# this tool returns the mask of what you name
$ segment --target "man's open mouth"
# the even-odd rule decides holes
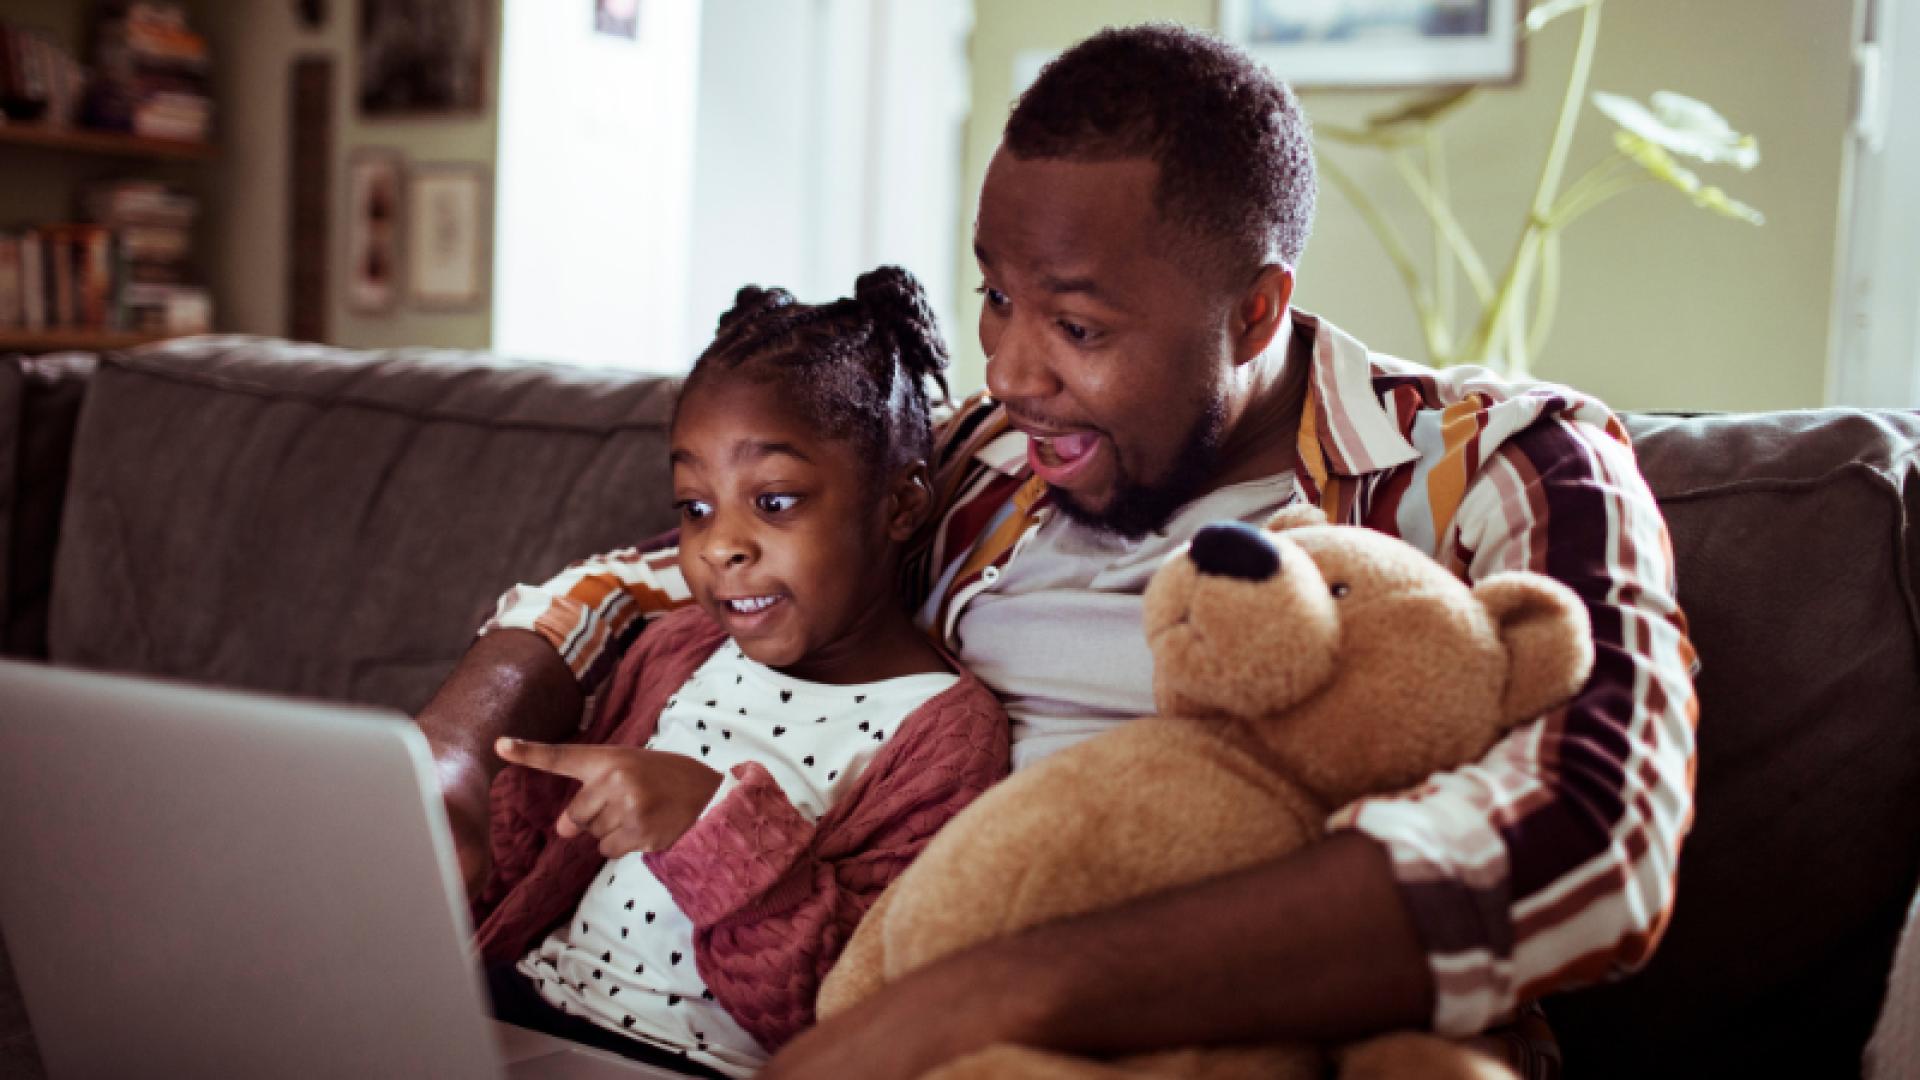
[[[1043,464],[1050,468],[1063,468],[1076,463],[1092,451],[1097,441],[1097,435],[1089,432],[1053,436],[1029,435],[1035,452]]]

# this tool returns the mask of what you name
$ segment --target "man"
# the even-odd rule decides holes
[[[1551,990],[1632,970],[1648,958],[1671,909],[1677,853],[1691,816],[1694,699],[1666,532],[1616,423],[1597,404],[1558,387],[1510,387],[1476,372],[1436,373],[1378,355],[1289,303],[1312,216],[1315,183],[1307,127],[1289,91],[1239,51],[1192,31],[1159,26],[1102,32],[1058,58],[1017,104],[982,188],[976,227],[990,398],[968,402],[940,431],[935,494],[942,511],[913,571],[920,619],[1002,696],[1014,721],[1016,767],[1153,708],[1139,594],[1157,563],[1208,520],[1259,521],[1295,500],[1408,539],[1468,580],[1515,567],[1547,572],[1578,592],[1591,612],[1598,659],[1590,682],[1570,705],[1516,730],[1481,761],[1404,795],[1342,809],[1326,841],[1294,856],[1105,913],[1052,924],[945,960],[794,1042],[769,1076],[906,1075],[995,1040],[1104,1055],[1193,1043],[1288,1038],[1335,1040],[1406,1026],[1465,1036],[1510,1019],[1523,1004]],[[565,737],[591,688],[662,597],[626,587],[620,570],[640,555],[620,553],[581,563],[542,588],[518,588],[419,721],[434,740],[465,851],[478,852],[493,736]]]

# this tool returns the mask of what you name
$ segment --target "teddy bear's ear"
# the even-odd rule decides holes
[[[1526,721],[1571,698],[1585,683],[1594,659],[1588,614],[1573,590],[1550,578],[1532,572],[1504,572],[1488,576],[1472,590],[1495,621],[1510,663],[1502,705],[1508,721]]]
[[[1275,532],[1298,527],[1330,524],[1327,517],[1320,508],[1309,503],[1296,503],[1276,511],[1262,526],[1265,530]]]

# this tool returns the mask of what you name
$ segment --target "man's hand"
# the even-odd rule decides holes
[[[556,745],[503,738],[496,742],[496,752],[508,762],[581,781],[582,788],[556,822],[556,832],[567,840],[586,832],[599,840],[599,852],[606,858],[616,858],[635,851],[659,851],[670,847],[698,818],[723,780],[720,774],[699,761],[678,754],[635,748],[572,744]]]
[[[969,1053],[1000,1043],[1043,1043],[1043,1008],[1050,995],[1048,970],[1027,970],[1002,943],[996,942],[961,953],[888,984],[884,990],[796,1037],[757,1075],[764,1080],[838,1080],[849,1076],[866,1080],[910,1080]]]

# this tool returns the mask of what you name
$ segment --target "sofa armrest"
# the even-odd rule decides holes
[[[0,358],[0,454],[0,655],[37,659],[47,657],[47,622],[55,555],[61,525],[74,433],[96,358],[89,354],[69,353],[36,357],[10,356]]]

